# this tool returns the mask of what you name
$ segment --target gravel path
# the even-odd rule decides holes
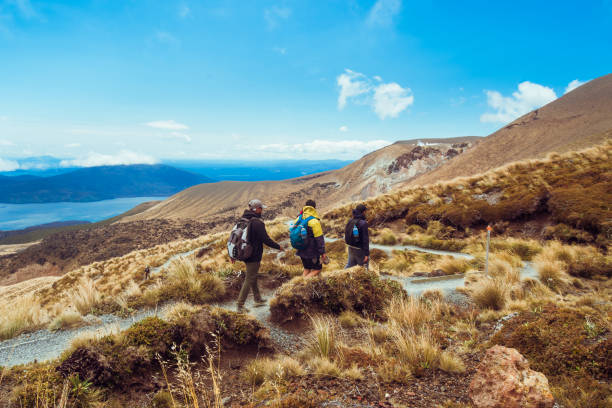
[[[140,311],[133,315],[125,318],[118,317],[114,315],[102,315],[96,324],[76,329],[53,332],[42,330],[21,335],[12,339],[0,342],[0,366],[11,367],[17,365],[56,358],[67,348],[74,337],[86,331],[104,331],[112,328],[122,330],[147,317],[155,315],[162,315],[168,305],[158,310],[151,309]],[[466,302],[465,296],[459,294],[455,289],[463,284],[463,276],[454,276],[448,277],[424,278],[387,276],[387,278],[398,281],[410,295],[417,296],[427,289],[440,289],[451,301]],[[279,348],[290,351],[299,349],[302,336],[274,324],[270,320],[270,309],[266,306],[257,308],[253,306],[252,294],[248,299],[245,306],[250,309],[250,314],[270,329],[272,340]],[[471,256],[467,254],[431,250],[410,246],[402,246],[384,247],[377,244],[375,247],[390,251],[397,249],[410,249],[465,258]],[[530,262],[525,262],[521,272],[523,278],[537,278],[537,272]],[[215,305],[228,310],[236,310],[236,299]],[[176,258],[189,255],[196,250],[175,255],[160,267],[154,269],[158,272]],[[261,294],[270,300],[274,295],[274,291],[265,291]]]

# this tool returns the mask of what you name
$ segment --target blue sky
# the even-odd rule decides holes
[[[612,0],[594,0],[585,2],[539,1],[418,1],[394,0],[258,1],[158,1],[120,0],[70,1],[0,0],[0,171],[15,167],[15,158],[47,154],[69,159],[65,165],[147,162],[168,158],[229,158],[262,159],[270,158],[353,159],[384,144],[403,139],[489,134],[516,117],[565,94],[566,88],[611,72],[612,62]]]

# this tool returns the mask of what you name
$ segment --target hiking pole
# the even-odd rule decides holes
[[[485,275],[489,276],[488,275],[488,263],[489,257],[490,241],[490,237],[492,228],[489,224],[487,227],[487,232],[486,249],[485,268]]]

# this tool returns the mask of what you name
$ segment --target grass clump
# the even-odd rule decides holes
[[[55,317],[51,322],[47,328],[52,331],[57,330],[68,329],[78,327],[84,325],[85,323],[80,313],[73,311],[68,310]]]
[[[35,330],[42,327],[49,322],[48,315],[44,309],[43,310],[34,296],[29,295],[17,299],[9,305],[8,304],[0,309],[0,340],[12,338],[26,331]]]
[[[496,310],[502,310],[506,304],[508,295],[508,286],[505,281],[499,278],[493,278],[485,277],[479,282],[475,284],[471,291],[471,296],[474,301],[480,308]]]
[[[71,294],[72,303],[81,315],[86,315],[92,312],[102,302],[102,297],[95,284],[91,279],[87,279],[81,281]]]
[[[162,284],[151,288],[144,296],[150,302],[157,303],[161,301],[172,300],[183,300],[198,304],[204,304],[221,298],[225,293],[225,286],[222,280],[214,274],[198,271],[197,265],[194,259],[187,257],[181,257],[172,262],[165,280]]]
[[[297,360],[287,356],[276,358],[262,358],[256,359],[250,362],[242,374],[243,378],[250,384],[259,386],[266,381],[275,381],[284,380],[301,376],[305,374],[305,370]]]
[[[373,241],[378,244],[385,245],[396,245],[398,241],[396,234],[390,229],[389,228],[385,228],[377,235]]]
[[[336,329],[333,320],[327,316],[314,316],[310,318],[313,330],[311,336],[309,350],[316,356],[329,359],[336,349]]]

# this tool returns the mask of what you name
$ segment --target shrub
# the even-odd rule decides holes
[[[376,319],[385,319],[384,310],[390,300],[395,296],[401,296],[405,294],[399,283],[393,281],[381,279],[376,273],[360,268],[353,268],[346,270],[333,271],[317,279],[298,277],[284,284],[277,292],[271,303],[270,308],[273,320],[283,322],[304,317],[306,314],[321,313],[329,313],[338,315],[346,310],[352,310],[361,315]]]

